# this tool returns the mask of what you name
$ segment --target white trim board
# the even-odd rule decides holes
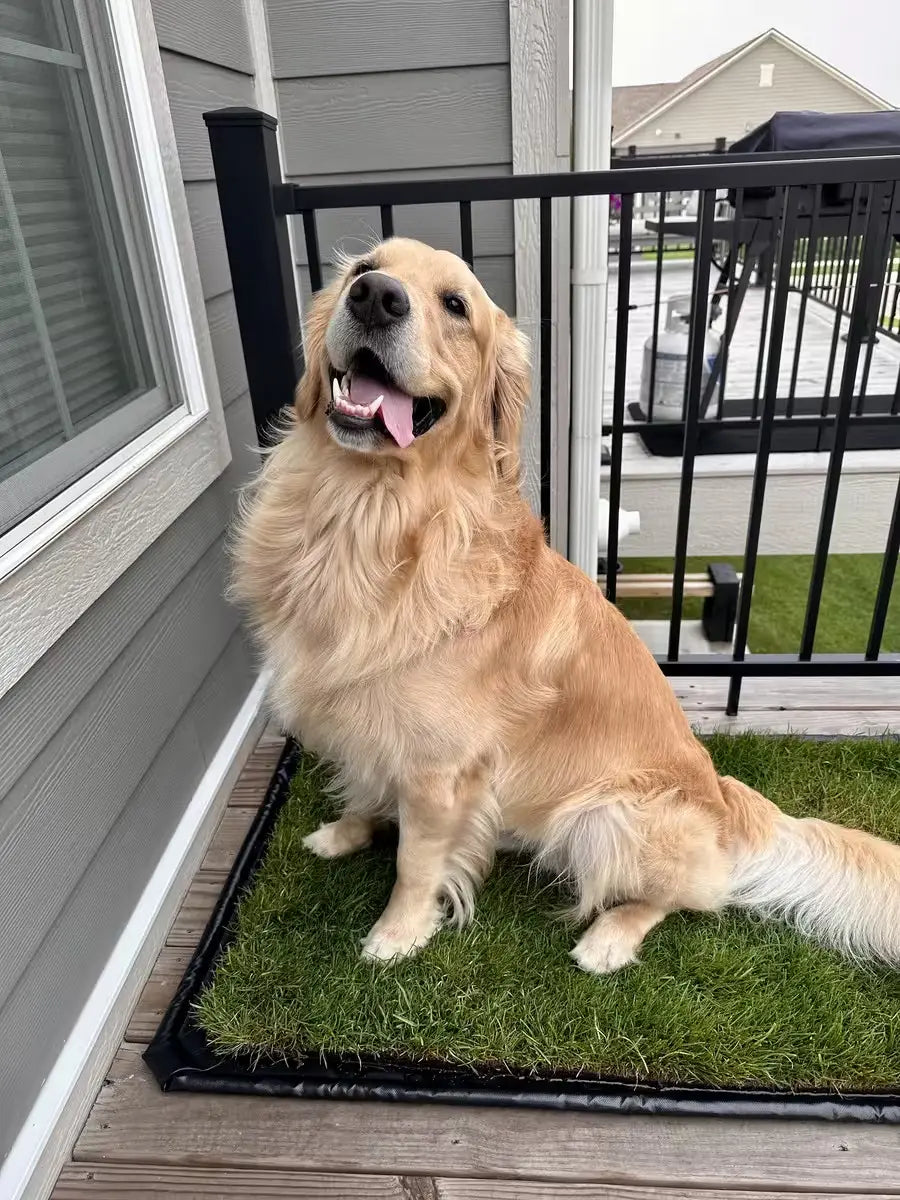
[[[568,171],[570,166],[569,0],[509,0],[510,62],[513,174],[531,174]],[[556,201],[553,216],[553,313],[552,374],[553,420],[551,455],[551,542],[565,554],[567,542],[569,457],[569,202]],[[537,513],[540,505],[539,449],[540,445],[540,247],[538,202],[534,200],[514,201],[516,306],[516,322],[530,340],[532,353],[532,401],[526,414],[523,433],[523,473],[525,494]]]
[[[123,1037],[132,1010],[160,952],[177,909],[199,865],[237,779],[265,724],[263,709],[269,675],[258,677],[200,782],[69,1035],[0,1171],[0,1196],[5,1200],[47,1200],[98,1092],[106,1070]]]

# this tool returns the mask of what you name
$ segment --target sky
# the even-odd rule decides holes
[[[900,107],[900,0],[753,0],[752,5],[729,0],[615,0],[613,85],[676,81],[696,67],[773,26],[888,101]]]

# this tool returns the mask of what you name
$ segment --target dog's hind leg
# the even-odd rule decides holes
[[[676,787],[658,795],[621,805],[617,821],[609,810],[589,811],[569,831],[570,845],[573,833],[588,841],[587,853],[570,850],[581,897],[580,909],[586,916],[589,905],[601,910],[571,953],[581,968],[597,974],[609,973],[637,960],[637,953],[647,933],[670,913],[680,910],[715,911],[727,903],[730,865],[718,838],[718,811],[713,803],[684,796]],[[623,902],[607,909],[610,898]]]
[[[643,901],[624,903],[605,912],[596,918],[572,950],[571,955],[583,970],[597,974],[604,974],[612,972],[636,960],[637,952],[647,933],[668,915],[668,910]]]

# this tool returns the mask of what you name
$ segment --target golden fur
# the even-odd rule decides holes
[[[365,257],[407,287],[415,345],[415,395],[439,395],[448,406],[441,420],[404,450],[389,442],[364,454],[339,444],[329,431],[328,325],[345,301],[349,271],[319,295],[308,318],[305,373],[291,419],[246,500],[235,544],[234,593],[246,607],[273,673],[273,709],[286,728],[335,764],[345,815],[306,839],[310,850],[330,856],[367,845],[375,820],[397,816],[400,828],[396,883],[389,905],[366,939],[363,952],[379,959],[406,955],[429,940],[448,903],[460,921],[471,915],[475,886],[489,868],[502,830],[572,882],[578,915],[594,921],[572,953],[585,970],[610,971],[632,960],[646,932],[673,909],[716,909],[730,902],[792,917],[801,927],[848,952],[900,961],[900,849],[865,835],[785,817],[768,801],[736,780],[719,778],[648,650],[593,582],[550,548],[519,490],[519,432],[531,378],[524,341],[459,258],[407,240],[393,238]],[[441,307],[447,288],[466,298],[468,316],[463,320]]]

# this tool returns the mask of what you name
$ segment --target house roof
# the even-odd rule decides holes
[[[770,38],[776,39],[788,48],[802,55],[864,97],[886,109],[894,107],[777,30],[772,28],[705,63],[677,82],[646,84],[613,88],[612,103],[613,145],[622,145],[625,139],[648,121],[664,112],[683,95],[701,84],[708,78],[755,46]]]

